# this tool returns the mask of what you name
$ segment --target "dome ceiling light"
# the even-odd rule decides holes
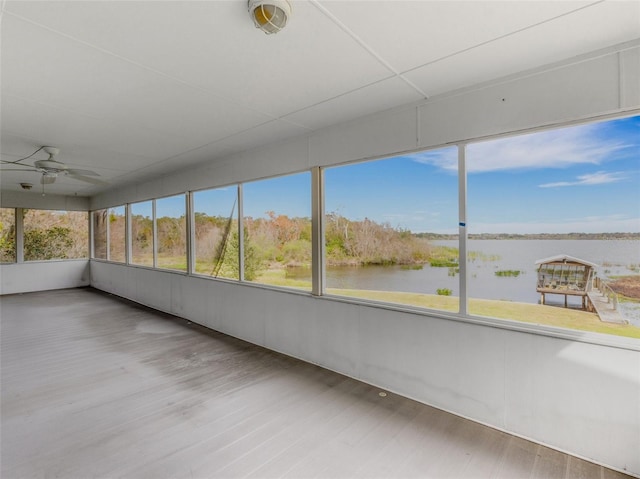
[[[256,27],[260,29],[267,34],[277,33],[285,27],[292,12],[291,4],[289,0],[248,0],[249,13]]]

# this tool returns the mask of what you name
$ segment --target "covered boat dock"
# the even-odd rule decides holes
[[[589,310],[591,309],[588,298],[588,293],[592,288],[592,283],[596,272],[597,264],[567,255],[558,255],[552,257],[538,260],[535,264],[538,265],[537,292],[541,293],[541,304],[545,304],[546,294],[555,294],[564,295],[564,307],[568,306],[567,302],[568,296],[580,296],[582,299],[582,309]]]

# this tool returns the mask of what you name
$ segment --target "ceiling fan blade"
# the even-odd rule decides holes
[[[55,176],[50,176],[42,175],[41,178],[40,183],[44,185],[45,184],[51,184],[55,182],[56,178]]]
[[[70,168],[65,170],[67,175],[92,176],[100,176],[99,174],[91,170],[90,170]]]
[[[87,176],[75,174],[67,174],[68,177],[71,178],[90,183],[97,185],[106,185],[109,183],[108,182]]]

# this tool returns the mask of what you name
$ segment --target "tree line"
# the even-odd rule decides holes
[[[428,240],[417,236],[406,230],[368,219],[352,220],[332,211],[325,217],[325,238],[326,262],[328,266],[402,265],[427,263],[433,252]],[[311,220],[307,217],[292,217],[268,211],[263,218],[245,217],[243,221],[245,277],[254,276],[263,270],[286,267],[311,266]],[[194,218],[196,272],[238,278],[237,261],[239,246],[237,219],[196,212]],[[25,252],[37,259],[77,257],[77,249],[83,250],[86,258],[86,213],[77,223],[60,223],[61,214],[52,217],[51,212],[34,210],[38,216],[25,231]],[[94,254],[100,258],[107,258],[107,224],[109,224],[109,258],[115,261],[125,261],[125,216],[104,210],[103,214],[94,217]],[[158,256],[181,258],[186,266],[187,228],[185,215],[178,217],[161,217],[156,220]],[[144,215],[132,215],[131,220],[132,252],[133,258],[153,258],[153,220]],[[11,256],[15,244],[13,223],[4,217],[0,238],[0,254]]]
[[[531,233],[527,234],[507,233],[472,233],[468,234],[468,239],[477,240],[500,240],[504,239],[523,240],[640,240],[640,233],[626,232],[598,233],[584,233],[572,232],[570,233]],[[425,232],[420,233],[416,233],[415,236],[431,240],[458,240],[458,234],[444,234]]]
[[[387,223],[378,223],[366,218],[362,220],[350,220],[336,213],[328,213],[325,220],[325,237],[326,265],[331,266],[353,266],[407,264],[421,264],[429,261],[432,250],[427,240],[418,238],[409,231],[393,227]],[[268,211],[263,218],[244,217],[245,278],[262,270],[285,267],[311,266],[311,220],[307,217],[291,217]],[[196,258],[205,262],[221,263],[226,271],[230,271],[229,258],[237,258],[238,244],[236,220],[230,223],[228,218],[208,216],[202,213],[195,213]]]
[[[25,261],[84,258],[88,257],[88,229],[86,212],[23,209],[23,253]],[[15,225],[14,209],[2,208],[0,212],[0,262],[13,262],[16,258]]]

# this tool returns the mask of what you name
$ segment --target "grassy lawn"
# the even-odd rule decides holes
[[[599,320],[597,314],[578,310],[552,306],[507,301],[476,299],[469,299],[469,313],[478,316],[512,320],[536,324],[636,338],[640,339],[640,328],[634,326],[605,323]],[[336,289],[328,288],[327,293],[332,294],[426,308],[451,312],[458,312],[458,301],[456,297],[414,293],[344,289]],[[306,290],[311,291],[311,283],[307,281],[286,279],[286,270],[270,270],[257,277],[256,282],[260,283]]]
[[[536,324],[636,338],[640,339],[640,328],[634,326],[605,323],[599,320],[597,314],[583,311],[552,306],[496,300],[469,299],[469,311],[471,315],[512,320]],[[458,312],[457,297],[412,293],[337,289],[327,289],[328,293],[333,294],[420,307],[452,312]]]
[[[311,291],[311,281],[287,278],[285,269],[272,269],[268,270],[262,271],[253,282],[278,286],[300,289],[307,291]]]

